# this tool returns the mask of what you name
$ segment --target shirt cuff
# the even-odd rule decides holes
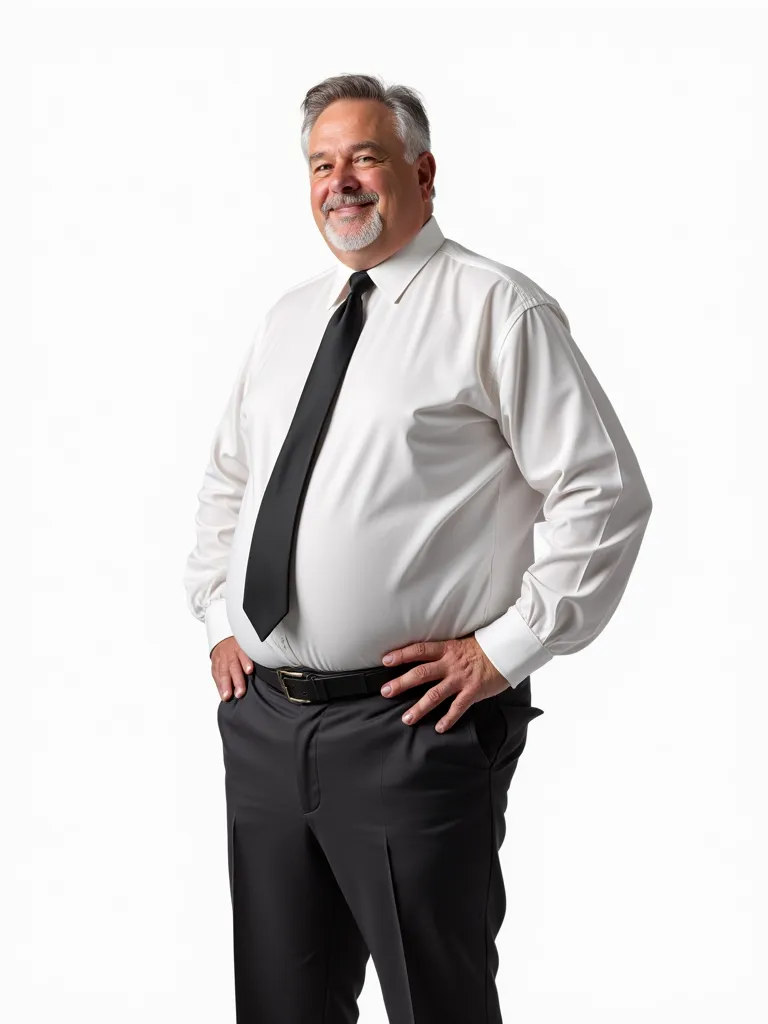
[[[514,687],[536,670],[550,661],[554,656],[548,649],[544,647],[521,616],[515,604],[508,611],[493,621],[475,630],[475,638],[486,655],[499,672]]]
[[[226,608],[226,598],[212,600],[205,612],[205,625],[207,634],[209,653],[222,640],[230,636],[234,635],[228,620]]]

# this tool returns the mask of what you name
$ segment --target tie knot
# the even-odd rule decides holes
[[[350,277],[349,282],[350,292],[361,294],[374,285],[373,281],[366,270],[354,272]]]

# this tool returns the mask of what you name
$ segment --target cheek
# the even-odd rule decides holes
[[[322,213],[321,206],[330,196],[330,190],[319,181],[310,185],[310,194],[312,206],[317,212]]]
[[[364,191],[373,191],[378,194],[381,201],[385,201],[392,193],[393,186],[391,181],[387,176],[373,170],[361,183]]]

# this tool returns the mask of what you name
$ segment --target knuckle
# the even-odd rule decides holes
[[[457,660],[461,651],[461,645],[455,639],[447,642],[444,653],[444,657],[446,655],[450,658]]]
[[[451,708],[455,709],[457,717],[466,712],[474,702],[470,695],[465,691],[460,691],[459,695],[455,698]]]

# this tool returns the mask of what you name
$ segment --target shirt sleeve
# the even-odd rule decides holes
[[[492,388],[497,422],[528,485],[543,495],[542,516],[536,532],[543,551],[523,574],[519,597],[504,614],[475,631],[475,638],[489,659],[513,687],[556,655],[571,654],[584,648],[600,634],[618,606],[635,562],[652,508],[652,500],[633,451],[609,401],[571,335],[568,320],[556,302],[528,306],[509,327],[499,353]]]
[[[187,558],[183,578],[188,607],[194,616],[205,623],[209,653],[217,643],[233,634],[226,611],[226,578],[232,541],[249,473],[247,454],[242,431],[240,413],[254,350],[262,333],[263,321],[248,346],[222,416],[215,431],[201,488],[197,496],[198,505],[195,517],[196,543]]]

